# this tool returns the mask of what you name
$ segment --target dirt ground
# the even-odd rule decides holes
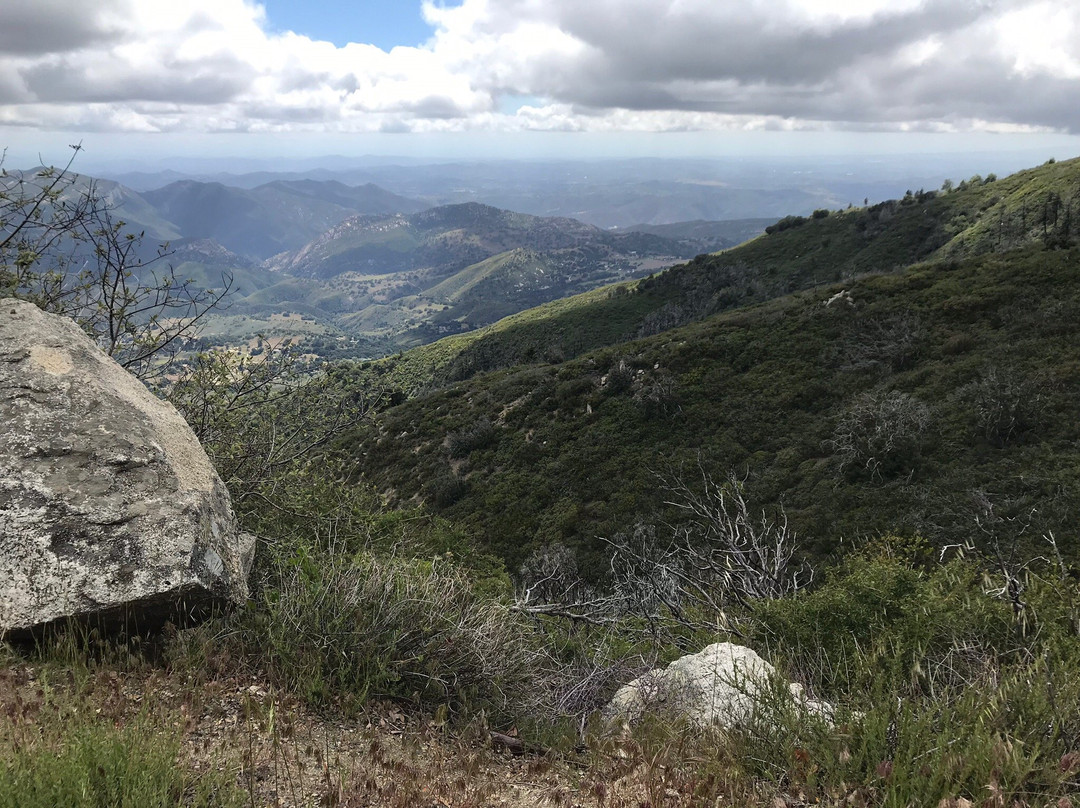
[[[145,712],[163,731],[183,737],[180,764],[197,772],[224,771],[250,796],[252,806],[282,808],[305,806],[410,806],[414,808],[515,808],[576,805],[579,778],[572,763],[535,754],[514,755],[494,747],[480,726],[454,732],[434,721],[387,704],[375,705],[354,717],[317,714],[256,678],[236,676],[198,682],[159,671],[125,672],[106,670],[75,673],[40,669],[28,664],[16,664],[0,670],[0,725],[32,721],[51,705],[63,704],[63,711],[92,710],[99,719],[119,726]]]
[[[495,743],[482,717],[452,726],[428,715],[388,703],[369,705],[356,716],[315,711],[256,676],[236,672],[170,671],[148,664],[76,666],[36,665],[19,658],[0,660],[0,754],[47,723],[54,731],[79,714],[120,727],[135,721],[148,721],[157,737],[181,739],[177,764],[198,775],[215,773],[238,785],[251,808],[535,808],[681,808],[692,806],[764,806],[782,808],[811,804],[803,795],[748,789],[744,778],[726,776],[714,753],[699,759],[701,749],[675,742],[649,747],[628,736],[609,735],[584,750],[565,754],[532,750],[513,755],[503,743]]]

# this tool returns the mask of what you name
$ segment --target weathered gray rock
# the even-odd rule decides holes
[[[708,646],[697,654],[682,657],[663,669],[654,670],[620,688],[604,712],[609,719],[633,723],[650,714],[670,719],[681,719],[698,728],[728,729],[746,726],[757,719],[774,720],[779,712],[792,707],[831,722],[833,710],[829,704],[809,699],[800,683],[792,683],[778,690],[776,669],[751,649],[730,643],[718,643]]]
[[[0,299],[0,635],[17,638],[61,618],[84,618],[114,626],[120,620],[139,627],[199,614],[214,602],[244,602],[255,539],[240,532],[225,488],[192,431],[174,407],[151,394],[144,385],[99,350],[73,321],[47,314],[25,302]]]

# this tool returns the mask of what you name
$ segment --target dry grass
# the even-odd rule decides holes
[[[214,805],[283,808],[314,806],[410,808],[656,808],[660,806],[773,805],[773,791],[755,793],[720,746],[656,725],[622,736],[592,733],[585,752],[514,755],[492,744],[482,715],[461,726],[386,702],[370,704],[362,712],[347,716],[316,712],[287,692],[275,689],[266,679],[236,672],[169,671],[143,664],[133,667],[109,664],[83,668],[31,663],[11,657],[0,671],[0,702],[7,707],[0,717],[0,764],[19,726],[70,720],[76,713],[111,727],[125,727],[151,715],[152,743],[178,743],[177,765],[190,780],[213,779],[235,785],[236,793]]]
[[[385,702],[369,704],[363,711],[345,716],[315,710],[262,678],[223,669],[207,676],[207,671],[109,663],[65,667],[9,656],[0,667],[0,770],[40,727],[44,736],[61,736],[74,724],[139,730],[142,743],[178,750],[172,763],[186,787],[171,804],[212,808],[297,808],[305,806],[416,808],[687,808],[694,806],[745,806],[749,808],[793,808],[797,806],[894,806],[891,784],[899,772],[880,767],[875,782],[824,783],[814,748],[790,748],[786,766],[772,771],[752,771],[754,739],[738,734],[695,735],[660,722],[645,722],[624,735],[592,730],[584,752],[513,755],[491,744],[483,715],[453,726],[436,716]],[[992,801],[949,805],[999,805]],[[1072,805],[1066,797],[1052,805]],[[1012,803],[1033,806],[1043,802]]]
[[[157,670],[125,671],[103,667],[94,671],[57,670],[17,661],[0,671],[0,764],[33,733],[44,727],[60,730],[78,714],[104,726],[122,728],[150,715],[151,739],[164,745],[179,739],[178,764],[194,781],[212,774],[236,785],[245,805],[290,808],[301,806],[434,806],[520,808],[545,804],[548,796],[570,791],[567,765],[540,757],[513,757],[493,749],[480,722],[452,732],[441,722],[385,703],[372,705],[359,715],[342,719],[310,711],[294,697],[273,690],[267,682],[237,674],[208,680]]]

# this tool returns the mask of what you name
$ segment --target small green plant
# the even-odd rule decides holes
[[[39,697],[16,697],[7,704],[9,714],[0,724],[0,808],[166,808],[179,805],[188,808],[231,808],[246,805],[243,795],[225,772],[197,775],[180,762],[180,735],[169,723],[153,718],[148,710],[127,721],[96,715],[90,701],[68,693],[59,694],[43,681]]]

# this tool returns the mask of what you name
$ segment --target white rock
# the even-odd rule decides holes
[[[682,657],[664,668],[654,670],[620,688],[605,710],[607,718],[634,724],[647,714],[683,719],[699,728],[713,727],[727,729],[744,726],[780,708],[794,706],[830,722],[833,712],[830,705],[807,698],[803,687],[797,683],[788,684],[786,696],[775,691],[776,670],[751,649],[731,643],[716,643],[695,654]],[[789,698],[790,702],[779,704],[779,700]]]

